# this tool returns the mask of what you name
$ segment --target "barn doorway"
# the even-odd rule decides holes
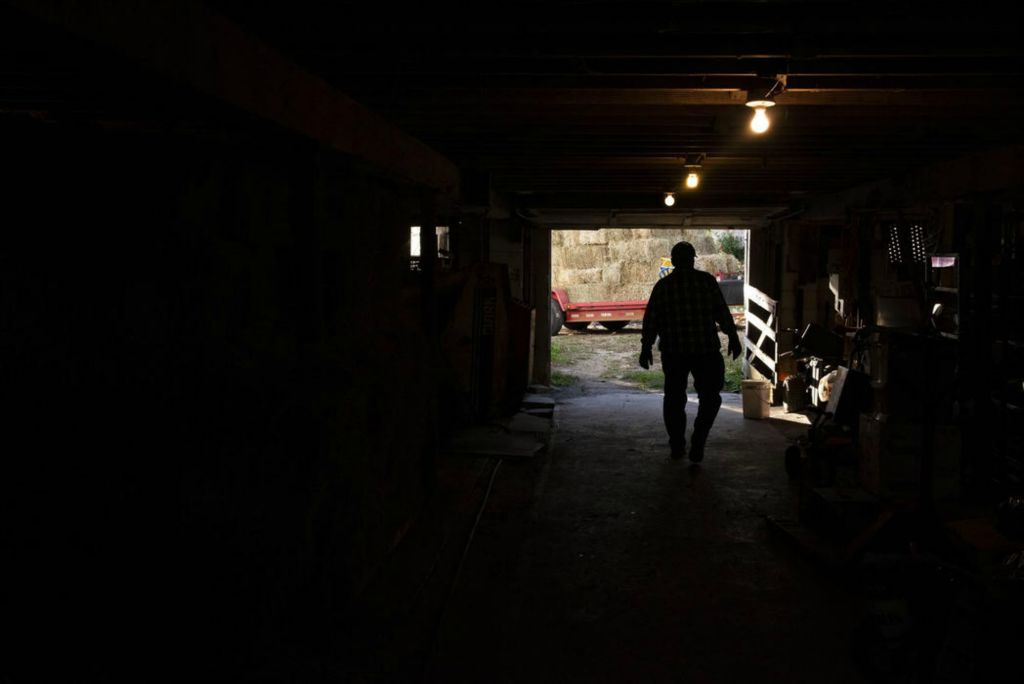
[[[593,230],[552,230],[551,243],[551,385],[575,392],[594,392],[606,388],[629,387],[658,393],[665,385],[656,351],[654,367],[646,371],[638,366],[643,313],[652,286],[672,270],[670,255],[672,246],[683,239],[692,243],[697,251],[696,268],[714,274],[742,332],[744,315],[743,294],[748,236],[747,230],[602,228]],[[742,357],[736,360],[726,357],[726,392],[738,392],[743,378]]]

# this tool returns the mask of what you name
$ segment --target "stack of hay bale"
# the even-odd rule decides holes
[[[734,273],[742,270],[742,265],[733,255],[720,252],[718,243],[709,230],[659,229],[601,229],[597,230],[557,230],[552,232],[552,287],[566,289],[571,302],[646,300],[658,279],[661,260],[670,256],[672,246],[682,240],[691,241],[697,252],[696,268],[711,272]]]

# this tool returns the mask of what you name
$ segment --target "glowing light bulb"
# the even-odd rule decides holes
[[[695,172],[690,172],[687,176],[685,183],[686,187],[692,189],[697,188],[699,184],[699,175]]]
[[[669,207],[673,206],[675,203],[675,201],[673,193],[666,193],[664,200],[664,204]]]
[[[750,128],[754,133],[759,134],[763,133],[769,129],[770,125],[770,121],[766,113],[766,109],[762,107],[755,107],[755,113],[750,124]]]

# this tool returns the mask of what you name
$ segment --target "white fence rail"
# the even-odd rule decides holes
[[[777,302],[752,286],[745,284],[744,295],[746,314],[746,334],[743,367],[744,377],[750,377],[750,371],[752,367],[774,384],[777,382],[776,368],[778,355],[777,338]]]

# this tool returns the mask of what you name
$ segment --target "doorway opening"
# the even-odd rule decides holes
[[[594,230],[552,230],[551,249],[551,385],[587,392],[606,387],[625,386],[650,391],[662,391],[665,379],[655,350],[655,365],[645,370],[638,365],[644,309],[652,287],[673,270],[670,255],[673,244],[684,240],[693,244],[697,252],[696,269],[714,274],[743,336],[745,266],[748,237],[747,230],[602,228]],[[733,361],[726,353],[726,391],[738,392],[743,378],[742,357]]]

